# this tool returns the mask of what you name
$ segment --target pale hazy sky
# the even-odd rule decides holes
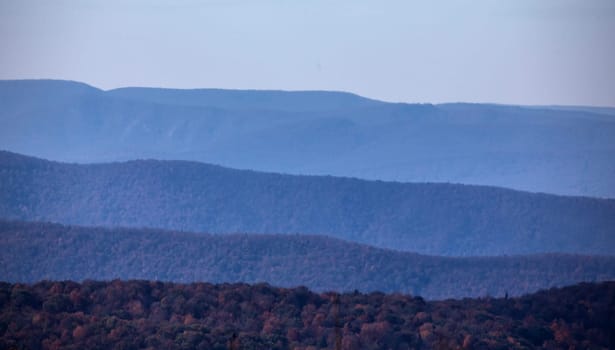
[[[615,0],[469,0],[465,1],[359,0],[266,0],[64,1],[0,0],[0,79],[47,78],[79,80],[104,89],[126,86],[150,86],[188,88],[204,87],[302,90],[342,90],[389,101],[422,102],[488,102],[518,104],[615,105]]]

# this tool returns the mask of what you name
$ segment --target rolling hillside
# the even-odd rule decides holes
[[[581,107],[528,107],[479,104],[401,104],[380,102],[347,93],[315,91],[299,92],[202,89],[190,90],[127,88],[104,91],[76,82],[40,80],[22,81],[0,81],[0,148],[55,160],[83,162],[100,162],[146,158],[202,161],[236,168],[297,174],[345,176],[376,180],[411,182],[443,182],[499,186],[535,192],[615,198],[615,121],[613,109]]]
[[[442,184],[408,184],[329,177],[284,175],[235,170],[194,162],[145,160],[120,163],[85,165],[56,163],[0,151],[0,218],[30,221],[47,221],[80,225],[146,227],[217,233],[242,232],[250,233],[319,234],[376,246],[427,254],[460,256],[481,255],[522,254],[552,252],[590,254],[615,254],[615,200],[610,200],[535,194],[488,187]]]
[[[140,229],[110,229],[66,226],[38,223],[0,222],[0,280],[16,282],[33,282],[43,280],[75,280],[148,279],[179,282],[267,282],[275,285],[289,287],[304,285],[316,290],[403,292],[434,299],[487,296],[519,295],[554,286],[561,286],[586,281],[615,280],[615,257],[596,257],[557,254],[503,257],[461,258],[447,258],[384,250],[320,236],[290,235],[249,235],[243,234],[221,235],[198,234]]]

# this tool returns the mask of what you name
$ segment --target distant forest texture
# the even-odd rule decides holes
[[[555,286],[563,286],[585,281],[589,282],[615,280],[615,257],[548,254],[521,256],[466,258],[451,258],[428,256],[380,249],[320,236],[292,235],[252,235],[240,234],[220,235],[198,234],[142,229],[112,229],[64,226],[53,224],[9,222],[0,222],[0,281],[23,282],[34,282],[42,280],[81,280],[142,279],[181,282],[266,282],[277,286],[292,287],[303,285],[318,291],[376,291],[409,293],[431,299],[492,296],[519,295]]]
[[[445,184],[410,184],[317,176],[295,176],[234,170],[195,162],[146,160],[120,163],[81,165],[52,162],[7,152],[0,152],[0,218],[27,221],[49,221],[73,225],[147,227],[213,233],[252,233],[319,234],[380,247],[426,254],[456,256],[546,253],[615,254],[615,200],[536,194],[491,187]]]
[[[301,350],[332,349],[357,350],[396,349],[612,349],[615,345],[615,283],[586,284],[560,289],[553,289],[518,298],[486,298],[427,302],[421,298],[397,294],[326,293],[316,294],[305,288],[282,289],[263,284],[215,284],[199,283],[186,285],[146,281],[121,281],[103,282],[87,281],[81,284],[70,282],[42,282],[31,285],[0,283],[0,349],[135,349],[140,348],[225,350],[229,349],[264,350],[290,349]]]
[[[358,177],[363,179],[409,182],[445,182],[496,186],[536,192],[615,198],[615,108],[543,106],[533,107],[459,103],[434,105],[423,104],[386,103],[343,92],[305,91],[300,92],[210,89],[185,90],[142,88],[125,88],[105,91],[77,82],[43,80],[0,81],[0,149],[56,160],[76,162],[103,162],[146,158],[201,161],[236,168],[285,173]]]

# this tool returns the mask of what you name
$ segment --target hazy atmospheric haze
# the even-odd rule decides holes
[[[51,78],[83,81],[104,89],[126,86],[147,86],[189,88],[203,87],[304,90],[344,90],[387,101],[420,102],[490,102],[510,104],[615,105],[615,2],[607,0],[577,1],[564,0],[456,1],[288,1],[274,0],[252,1],[85,1],[0,1],[0,79]]]

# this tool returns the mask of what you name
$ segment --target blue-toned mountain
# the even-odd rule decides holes
[[[496,257],[439,257],[381,249],[321,236],[305,235],[269,235],[239,234],[217,235],[143,229],[81,227],[42,223],[7,222],[0,219],[0,281],[33,282],[44,280],[76,280],[146,279],[187,283],[192,282],[239,282],[250,283],[265,282],[280,286],[292,287],[303,285],[319,291],[372,291],[409,293],[431,299],[491,296],[520,295],[551,287],[586,282],[615,280],[615,257],[554,254]]]
[[[615,254],[615,200],[537,194],[492,187],[445,184],[418,184],[372,181],[324,176],[297,176],[230,169],[196,162],[144,160],[103,164],[68,164],[48,161],[0,151],[0,217],[27,221],[41,220],[80,225],[147,227],[217,233],[243,232],[248,233],[320,234],[375,246],[428,254],[459,256],[478,255],[524,254],[550,252],[593,254]]]
[[[54,160],[84,162],[113,161],[146,158],[199,161],[237,168],[296,174],[345,176],[376,180],[411,182],[444,182],[498,186],[535,192],[615,198],[615,113],[615,109],[582,107],[529,107],[476,104],[450,104],[434,105],[385,103],[347,93],[319,91],[300,92],[204,89],[185,90],[142,88],[126,88],[104,91],[79,83],[62,81],[33,80],[29,81],[0,81],[0,148]]]

